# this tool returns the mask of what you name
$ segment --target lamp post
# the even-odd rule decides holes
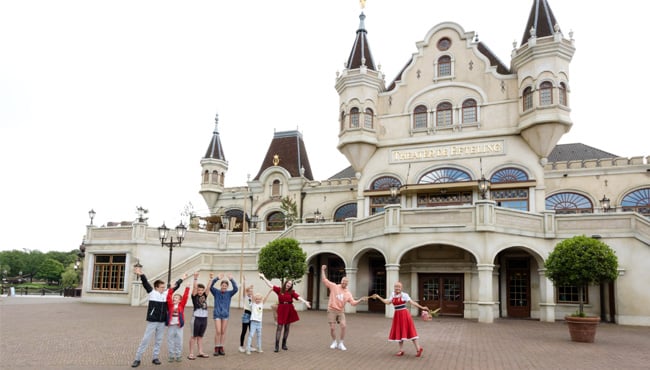
[[[96,214],[97,213],[93,210],[95,209],[91,209],[88,213],[90,220],[90,226],[93,226],[93,221]]]
[[[166,227],[164,223],[158,228],[160,241],[163,247],[168,247],[169,251],[169,259],[168,268],[167,285],[168,289],[170,287],[172,256],[174,246],[175,247],[180,247],[185,236],[187,229],[182,222],[175,228],[177,236],[176,235],[177,241],[174,241],[174,237],[169,234],[170,229]],[[169,242],[167,240],[169,236]]]

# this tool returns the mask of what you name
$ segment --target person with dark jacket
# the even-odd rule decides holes
[[[161,280],[155,280],[153,288],[150,284],[142,272],[141,267],[136,267],[135,272],[140,278],[145,289],[149,295],[149,298],[146,318],[147,324],[143,337],[136,353],[135,359],[131,366],[138,367],[141,363],[142,356],[152,338],[155,337],[152,364],[160,365],[159,355],[165,327],[168,319],[167,293],[165,287],[165,283]],[[186,275],[183,278],[178,280],[171,291],[177,291]]]

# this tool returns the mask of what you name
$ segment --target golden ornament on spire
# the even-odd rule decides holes
[[[280,162],[279,155],[277,154],[275,154],[273,158],[273,164],[274,166],[278,166],[279,162]]]

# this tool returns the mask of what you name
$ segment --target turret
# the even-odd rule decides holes
[[[376,118],[378,111],[378,95],[385,90],[383,75],[376,66],[369,47],[364,21],[365,17],[363,12],[359,15],[360,23],[350,55],[342,72],[337,74],[337,78],[335,86],[340,98],[339,115],[340,132],[338,148],[346,157],[356,172],[361,172],[377,148],[377,125]]]
[[[212,137],[209,144],[205,156],[201,159],[202,175],[200,195],[202,195],[211,214],[216,212],[216,204],[220,196],[223,192],[224,188],[225,175],[228,169],[228,162],[226,161],[218,130],[218,113],[215,117],[215,126]]]
[[[575,52],[574,39],[565,39],[547,0],[534,0],[520,47],[512,52],[512,69],[518,76],[519,102],[519,127],[523,138],[540,158],[542,165],[546,163],[547,157],[564,134],[570,130],[572,123],[570,116],[570,102],[569,65]]]

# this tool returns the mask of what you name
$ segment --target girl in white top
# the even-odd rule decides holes
[[[256,333],[257,337],[257,352],[262,354],[262,319],[263,315],[264,305],[269,295],[273,290],[270,290],[264,298],[260,293],[254,294],[253,299],[251,306],[250,329],[247,343],[246,354],[251,354],[251,345],[253,337]]]

